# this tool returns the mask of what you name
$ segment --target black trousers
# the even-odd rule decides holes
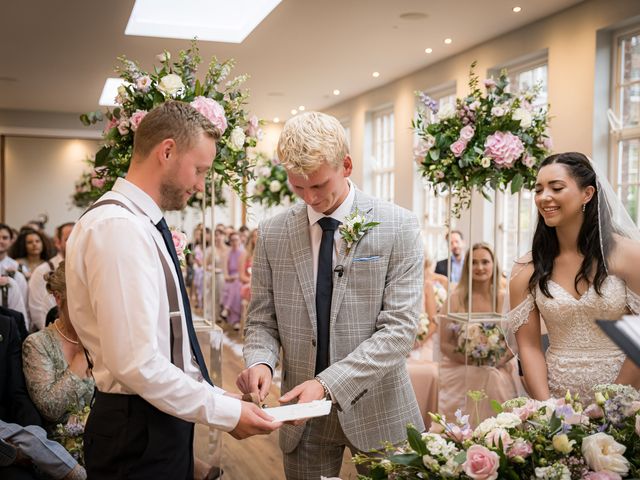
[[[85,460],[88,478],[92,480],[150,479],[193,480],[193,443],[194,425],[160,411],[139,396],[102,393],[96,390],[93,407],[87,421],[84,436],[84,446]]]

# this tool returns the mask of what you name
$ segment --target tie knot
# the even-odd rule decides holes
[[[155,223],[156,228],[161,232],[165,231],[169,231],[169,229],[164,217],[156,224]]]
[[[319,224],[323,231],[335,231],[341,223],[339,220],[329,217],[324,217],[320,219],[319,219],[317,223]]]

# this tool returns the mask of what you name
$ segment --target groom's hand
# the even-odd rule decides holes
[[[237,377],[236,384],[239,390],[243,393],[257,393],[261,402],[268,396],[272,378],[271,368],[265,364],[258,364],[242,371]]]
[[[277,422],[273,421],[273,417],[269,416],[265,411],[254,404],[242,401],[241,404],[241,413],[239,421],[235,428],[230,433],[235,439],[244,439],[254,435],[260,434],[264,435],[268,434],[282,426],[282,422]]]

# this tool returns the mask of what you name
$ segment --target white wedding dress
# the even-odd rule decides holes
[[[568,389],[574,394],[578,393],[585,404],[594,397],[593,388],[597,384],[613,383],[619,374],[625,355],[596,324],[595,319],[616,320],[629,313],[637,314],[640,310],[640,296],[629,290],[623,281],[614,276],[607,276],[602,285],[600,296],[592,285],[578,300],[558,284],[550,280],[547,285],[553,298],[548,298],[536,287],[536,299],[530,293],[523,302],[507,314],[510,330],[515,333],[528,319],[530,313],[536,306],[548,330],[549,346],[546,355],[549,388],[551,397],[564,397]]]

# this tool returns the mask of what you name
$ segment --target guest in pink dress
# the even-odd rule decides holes
[[[222,301],[223,309],[221,313],[221,317],[236,330],[240,330],[240,322],[242,310],[241,288],[242,284],[240,280],[241,259],[243,255],[244,250],[241,244],[239,235],[236,231],[229,235],[230,248],[227,254],[227,260],[224,265],[225,284],[223,290],[223,296]]]
[[[513,360],[506,347],[503,335],[488,337],[487,332],[497,332],[500,326],[499,318],[487,314],[486,321],[479,319],[469,322],[465,319],[458,321],[447,319],[441,322],[440,331],[440,341],[442,357],[440,365],[440,393],[439,412],[452,419],[458,407],[470,415],[473,424],[495,414],[490,403],[491,399],[502,402],[517,396],[517,387]],[[473,314],[501,312],[505,293],[503,278],[495,260],[494,252],[488,244],[476,243],[465,257],[465,262],[460,282],[452,294],[450,303],[451,313],[466,313],[470,302]],[[467,392],[483,390],[486,398],[480,400],[476,408],[472,400],[468,397]],[[471,293],[469,289],[469,258],[472,258],[472,276]],[[494,268],[496,272],[497,288],[494,295]],[[486,352],[504,352],[499,354]]]
[[[240,272],[240,281],[242,282],[241,293],[241,298],[249,303],[251,295],[251,273],[253,257],[254,252],[257,241],[258,230],[254,229],[248,236],[245,246],[245,252],[241,260],[242,268]]]

